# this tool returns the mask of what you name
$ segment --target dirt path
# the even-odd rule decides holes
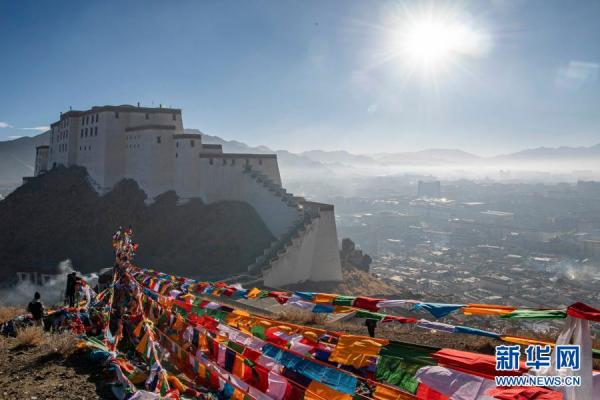
[[[17,346],[15,338],[0,338],[0,399],[4,400],[25,399],[35,400],[54,399],[77,400],[114,399],[109,387],[104,384],[106,380],[97,365],[92,363],[84,353],[75,353],[66,358],[56,354],[49,353],[39,346],[25,348]]]

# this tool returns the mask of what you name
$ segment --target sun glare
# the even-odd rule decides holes
[[[429,11],[418,14],[407,13],[400,18],[396,19],[395,26],[391,29],[388,54],[391,54],[391,58],[398,59],[409,67],[411,71],[435,76],[452,65],[462,63],[466,58],[480,56],[488,49],[489,42],[486,36],[481,32],[477,31],[463,18],[457,13],[445,13],[439,10]]]

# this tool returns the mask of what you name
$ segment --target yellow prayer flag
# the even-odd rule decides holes
[[[336,298],[340,295],[335,294],[321,293],[316,293],[314,299],[315,303],[322,304],[331,304],[335,298]]]
[[[147,331],[139,343],[136,347],[136,351],[141,354],[144,354],[145,352],[148,340],[148,333]]]
[[[234,391],[231,397],[232,400],[243,400],[244,398],[244,394],[240,389],[236,388],[234,388]]]
[[[133,334],[135,337],[139,337],[141,333],[142,328],[144,323],[144,320],[141,320],[136,327],[133,332]]]
[[[516,307],[497,305],[475,304],[469,304],[462,310],[465,315],[504,315],[516,310]]]
[[[206,377],[206,368],[204,364],[200,363],[198,365],[198,376],[202,379],[204,380]]]
[[[390,387],[379,384],[377,384],[375,390],[373,394],[373,399],[378,400],[410,400],[415,399],[415,396],[400,391],[400,390]]]
[[[373,357],[378,355],[381,347],[389,342],[388,340],[365,338],[363,336],[347,335],[342,335],[338,340],[338,342],[329,359],[331,361],[353,366],[356,368],[361,368],[368,365]]]
[[[510,336],[501,336],[500,339],[507,342],[512,343],[523,345],[537,345],[535,344],[544,345],[550,345],[551,347],[555,347],[555,343],[551,342],[525,338]]]
[[[352,400],[352,396],[335,390],[326,385],[323,384],[316,381],[312,381],[308,387],[304,395],[304,400]]]
[[[255,288],[250,289],[247,295],[247,296],[249,299],[253,299],[257,297],[261,292],[261,290],[255,287]]]

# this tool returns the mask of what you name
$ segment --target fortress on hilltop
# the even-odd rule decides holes
[[[252,206],[276,239],[247,269],[250,274],[261,275],[266,286],[277,286],[306,281],[340,281],[342,276],[333,206],[309,201],[286,192],[282,186],[276,154],[253,154],[223,153],[221,145],[202,144],[202,134],[184,134],[181,109],[151,108],[122,105],[93,107],[85,111],[70,110],[61,114],[60,119],[51,125],[49,145],[36,147],[35,176],[57,166],[82,166],[88,170],[90,184],[101,194],[107,192],[122,179],[134,179],[151,199],[166,191],[174,190],[181,199],[199,198],[208,203],[224,200],[244,201]]]

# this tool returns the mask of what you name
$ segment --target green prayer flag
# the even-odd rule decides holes
[[[346,306],[352,306],[354,301],[356,297],[352,296],[337,296],[332,302],[333,305]]]
[[[499,316],[504,319],[557,319],[566,318],[567,314],[565,310],[537,310],[519,309],[507,314]]]
[[[252,327],[251,327],[250,331],[252,334],[252,335],[261,339],[266,339],[265,328],[262,326],[254,326]]]
[[[382,321],[384,319],[385,315],[377,313],[364,310],[358,310],[355,315],[355,318],[361,318],[374,320],[378,321]]]
[[[398,386],[414,394],[418,386],[418,382],[414,377],[417,370],[422,367],[436,364],[435,360],[430,355],[439,350],[433,347],[409,344],[411,343],[391,342],[387,345],[382,347],[379,354],[380,356],[376,370],[376,379]]]
[[[394,341],[392,341],[380,349],[379,356],[390,356],[400,358],[409,361],[414,360],[428,363],[432,360],[431,355],[441,349],[434,347]]]
[[[206,310],[202,308],[199,306],[193,306],[192,309],[192,313],[193,313],[199,316],[202,316],[206,314]]]
[[[377,364],[376,375],[375,374],[376,380],[385,382],[402,388],[411,393],[415,394],[419,383],[415,378],[416,371],[427,364],[419,362],[407,362],[399,358],[386,356],[380,358]]]
[[[165,375],[165,380],[164,378],[161,384],[160,390],[160,394],[161,396],[165,396],[167,393],[169,389],[166,377]]]
[[[228,341],[227,346],[234,351],[239,354],[242,354],[244,350],[244,346],[243,345],[232,341]]]
[[[209,309],[207,309],[206,312],[207,315],[210,316],[219,321],[223,321],[227,315],[227,313],[219,310]]]

